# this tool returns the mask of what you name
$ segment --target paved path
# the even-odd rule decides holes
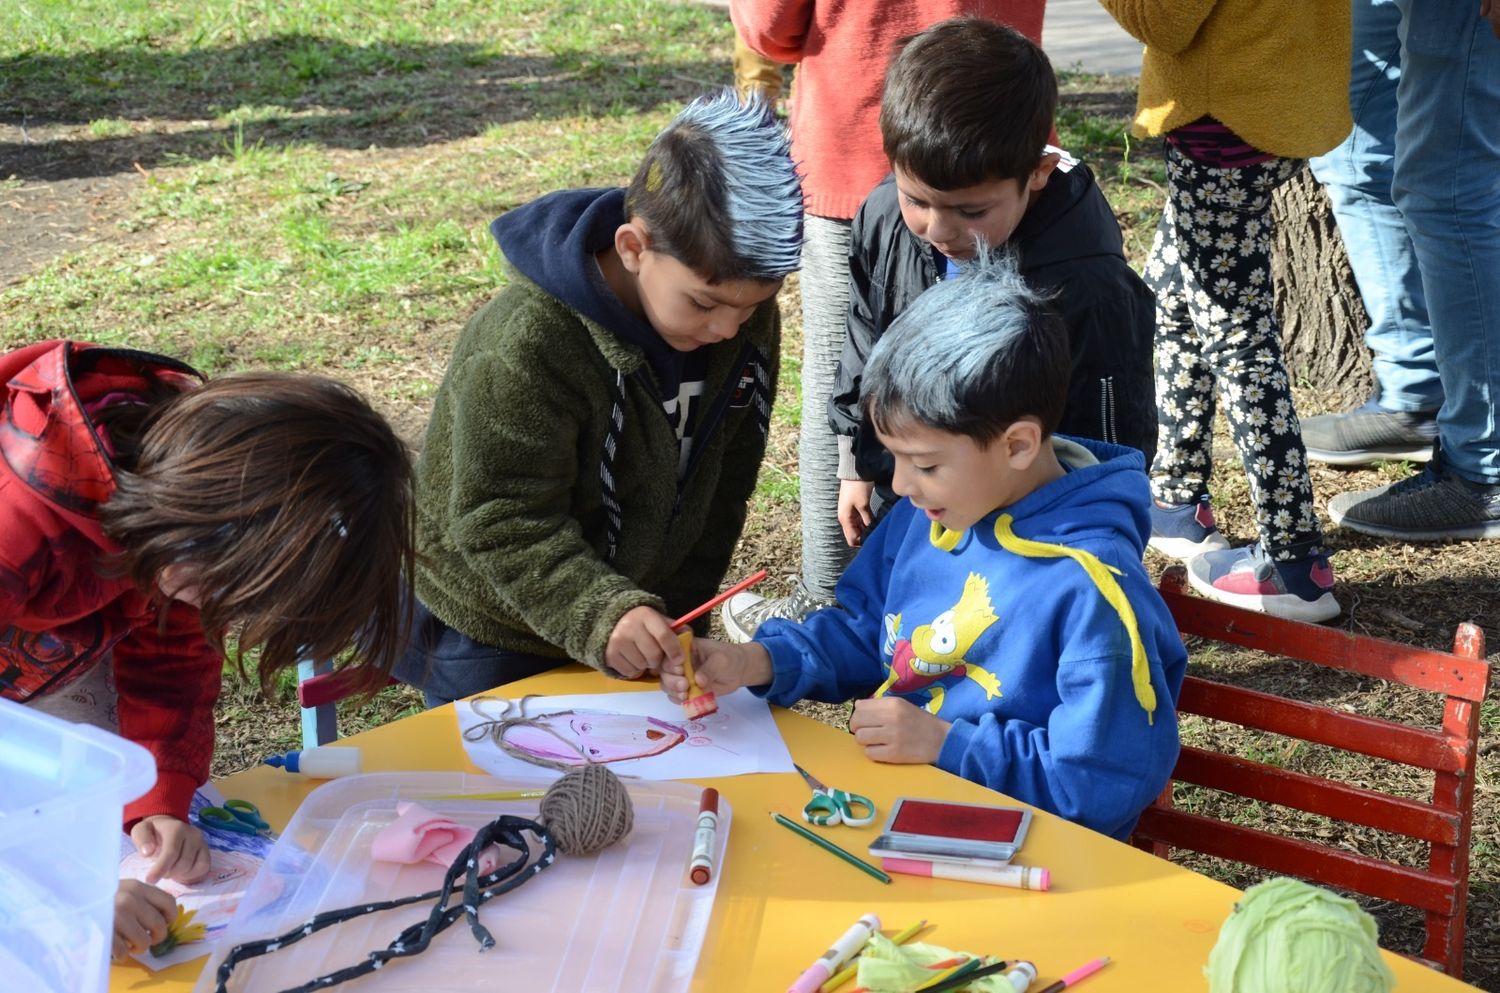
[[[1092,73],[1139,75],[1142,46],[1121,29],[1097,0],[1048,0],[1043,32],[1044,48],[1058,70],[1079,70]],[[705,5],[727,8],[729,0],[697,0]]]
[[[1140,70],[1142,45],[1124,31],[1096,0],[1048,0],[1043,31],[1043,47],[1058,70],[1080,69],[1088,73],[1138,75]]]

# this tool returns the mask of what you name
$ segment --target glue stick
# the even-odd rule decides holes
[[[312,778],[327,779],[360,773],[361,755],[358,747],[348,746],[339,747],[320,746],[271,756],[262,762],[267,765]]]

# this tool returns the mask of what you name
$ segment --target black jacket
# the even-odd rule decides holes
[[[1018,254],[1023,279],[1048,297],[1071,335],[1072,375],[1060,432],[1135,447],[1150,461],[1155,449],[1156,417],[1152,356],[1155,314],[1155,296],[1125,261],[1120,227],[1089,169],[1079,162],[1066,172],[1057,168],[1005,246]],[[846,338],[829,408],[830,424],[840,439],[840,476],[876,481],[887,503],[893,462],[862,415],[858,399],[863,368],[874,343],[897,316],[939,278],[941,260],[930,245],[913,235],[901,218],[894,177],[887,177],[865,200],[852,222],[850,306]]]

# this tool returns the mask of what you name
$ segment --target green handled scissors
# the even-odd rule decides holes
[[[813,795],[802,811],[803,818],[809,823],[822,826],[835,825],[842,823],[853,827],[868,825],[876,817],[876,808],[872,801],[862,795],[828,787],[801,767],[793,765],[812,789]],[[855,808],[863,808],[864,813],[856,817]]]
[[[229,799],[224,801],[222,806],[205,806],[196,813],[200,825],[206,829],[227,832],[263,836],[271,838],[275,837],[268,822],[262,818],[258,809],[253,803],[239,799]]]

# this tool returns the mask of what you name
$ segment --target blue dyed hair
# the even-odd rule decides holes
[[[802,195],[785,130],[759,97],[743,103],[730,88],[692,101],[655,139],[626,191],[626,212],[646,223],[650,248],[675,258],[712,283],[735,279],[779,280],[799,268],[802,237]]]
[[[933,429],[969,436],[982,445],[992,442],[1012,423],[1024,417],[1036,417],[1047,435],[1054,431],[1061,418],[1069,384],[1071,360],[1067,330],[1045,299],[1025,283],[1012,256],[990,252],[982,246],[978,256],[955,278],[935,284],[903,311],[873,348],[862,375],[861,402],[873,424],[888,435],[913,421]]]

